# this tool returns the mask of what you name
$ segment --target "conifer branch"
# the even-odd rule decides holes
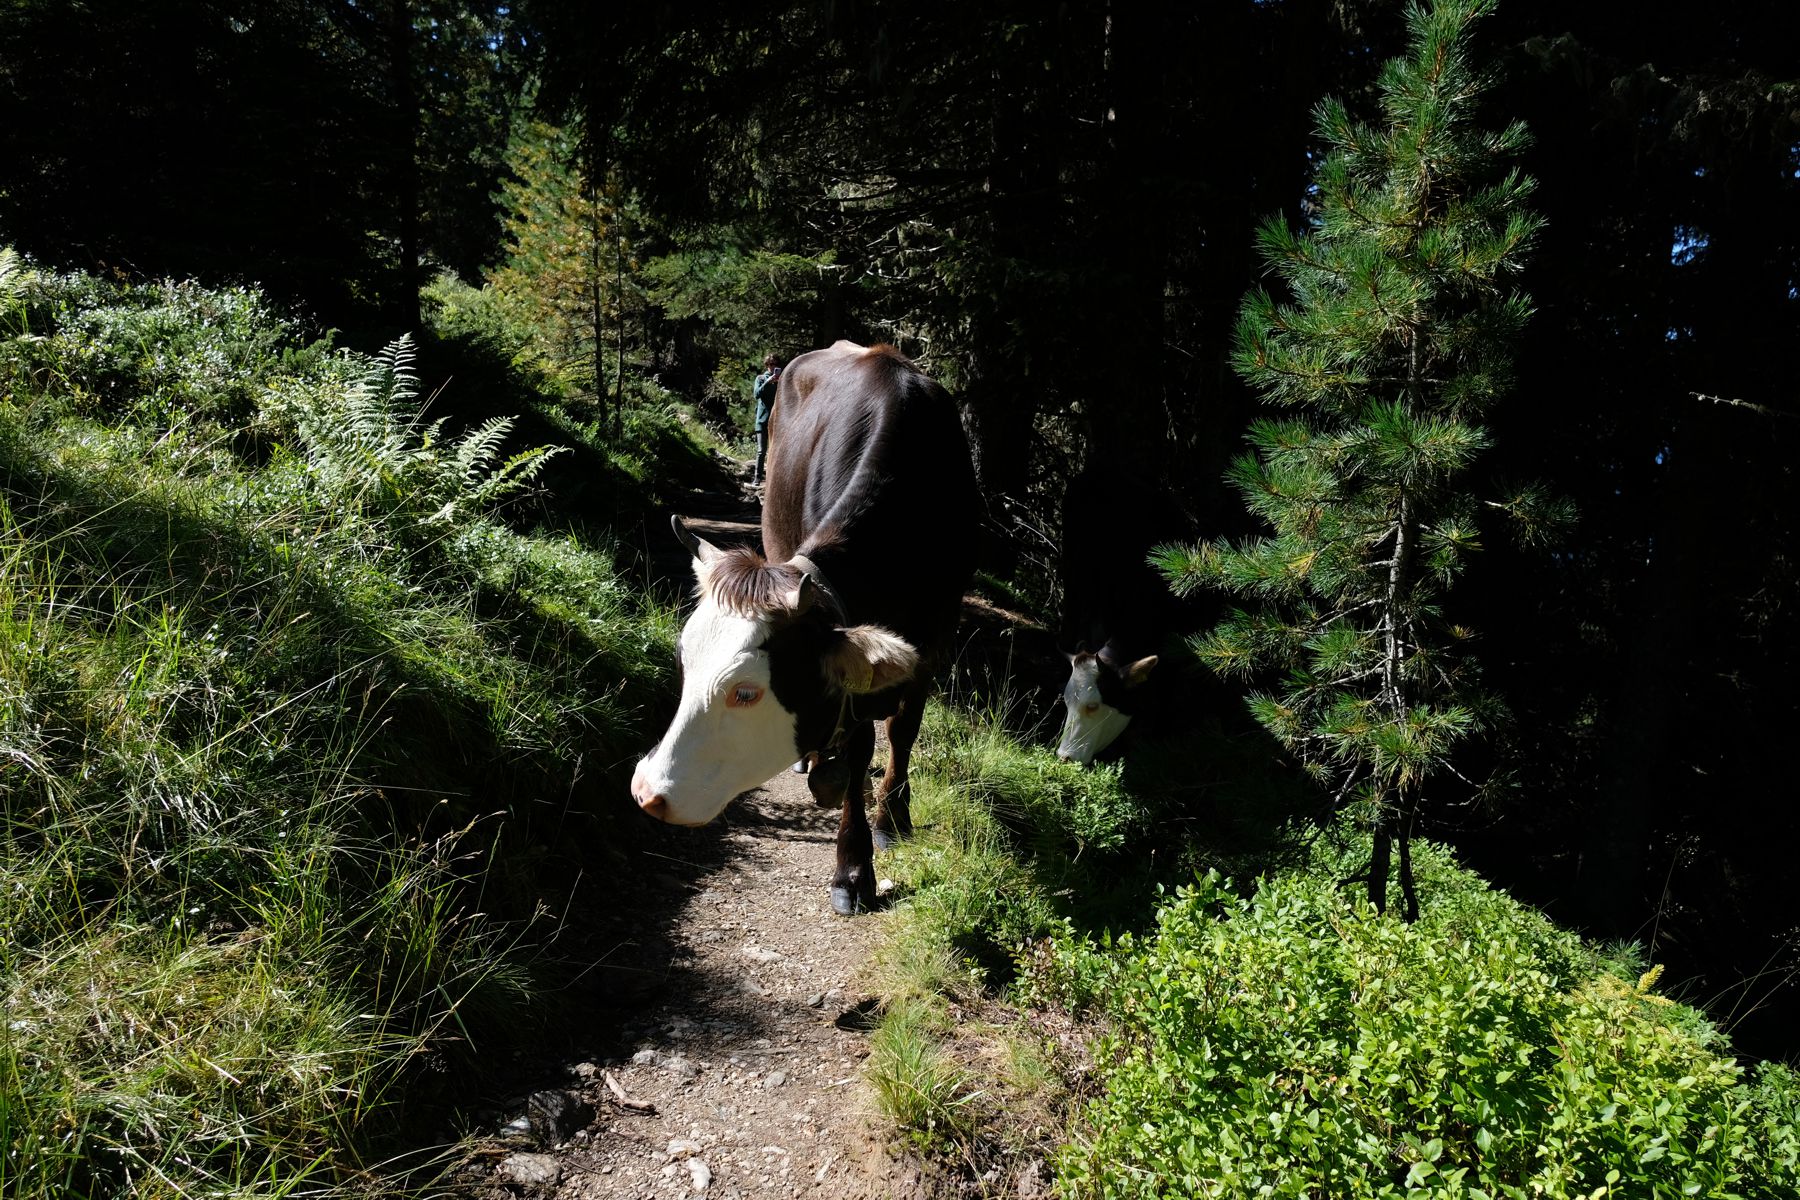
[[[1741,399],[1729,398],[1690,391],[1689,395],[1697,400],[1706,401],[1716,404],[1747,409],[1766,416],[1784,419],[1800,419],[1800,414]]]

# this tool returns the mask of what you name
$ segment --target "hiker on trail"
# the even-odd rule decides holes
[[[762,483],[768,438],[767,429],[771,410],[777,391],[782,361],[777,355],[770,353],[763,360],[764,372],[756,377],[753,387],[755,406],[754,422],[757,450],[755,466],[753,472],[752,485]]]

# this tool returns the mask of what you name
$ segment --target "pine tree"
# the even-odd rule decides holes
[[[623,250],[626,204],[616,179],[598,188],[577,165],[579,139],[572,132],[540,122],[524,124],[515,135],[509,163],[512,178],[505,181],[497,198],[505,214],[505,263],[489,275],[489,284],[533,331],[532,350],[541,369],[604,409],[605,363],[609,334],[615,346],[628,315],[627,300],[636,293],[637,254]]]
[[[1255,421],[1228,478],[1273,533],[1245,541],[1161,549],[1158,562],[1180,593],[1210,585],[1250,602],[1192,643],[1201,659],[1223,676],[1273,682],[1248,697],[1252,714],[1344,805],[1374,831],[1368,896],[1385,911],[1392,848],[1397,840],[1406,917],[1418,915],[1407,847],[1430,783],[1455,770],[1452,751],[1501,715],[1465,650],[1471,634],[1448,618],[1443,602],[1471,553],[1479,549],[1478,516],[1504,511],[1533,537],[1567,515],[1535,485],[1482,501],[1463,480],[1490,437],[1479,421],[1510,385],[1510,346],[1532,310],[1512,283],[1540,225],[1525,207],[1534,182],[1507,165],[1528,142],[1522,123],[1491,129],[1479,123],[1485,79],[1469,58],[1470,29],[1493,8],[1492,0],[1441,0],[1408,10],[1409,53],[1388,63],[1380,76],[1380,120],[1359,123],[1339,100],[1326,100],[1316,110],[1317,133],[1327,148],[1313,177],[1309,227],[1297,233],[1276,217],[1259,230],[1259,249],[1292,298],[1282,302],[1258,288],[1243,303],[1236,334],[1235,369],[1283,414]]]

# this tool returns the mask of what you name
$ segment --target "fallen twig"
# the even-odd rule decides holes
[[[631,1099],[611,1071],[605,1071],[603,1075],[604,1080],[619,1105],[628,1109],[643,1112],[649,1115],[655,1115],[657,1111],[655,1105],[651,1102]]]

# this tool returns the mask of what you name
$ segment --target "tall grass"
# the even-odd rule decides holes
[[[941,1139],[952,1139],[965,1135],[972,1121],[971,1105],[982,1097],[969,1072],[938,1044],[939,1030],[930,1007],[915,1000],[894,1005],[872,1038],[866,1070],[882,1110],[898,1129],[909,1132],[922,1146],[931,1147]]]
[[[674,613],[642,598],[618,573],[607,544],[518,533],[494,518],[494,505],[529,482],[550,451],[504,449],[507,428],[492,422],[458,437],[425,420],[404,345],[370,358],[305,343],[253,293],[170,286],[116,288],[86,277],[30,277],[14,259],[0,329],[0,957],[0,1194],[23,1197],[278,1195],[350,1186],[406,1144],[400,1101],[415,1085],[528,1028],[549,931],[533,915],[545,880],[517,889],[501,864],[539,811],[565,805],[586,760],[617,763],[638,743],[645,709],[666,691]]]
[[[1079,881],[1070,864],[1097,840],[1111,846],[1121,834],[1105,824],[1105,813],[1124,813],[1117,771],[1085,774],[1047,752],[1020,747],[1002,731],[996,714],[976,715],[936,703],[929,709],[913,763],[914,812],[919,831],[883,861],[882,870],[896,878],[898,900],[887,918],[869,978],[886,1006],[865,1070],[885,1118],[918,1149],[971,1163],[1028,1129],[1038,1132],[1057,1118],[1036,1111],[1058,1090],[1041,1086],[1041,1058],[1030,1050],[1028,1034],[970,1024],[963,1018],[1008,984],[1021,949],[1059,926]],[[1032,861],[1039,855],[1050,869],[1039,872]]]

